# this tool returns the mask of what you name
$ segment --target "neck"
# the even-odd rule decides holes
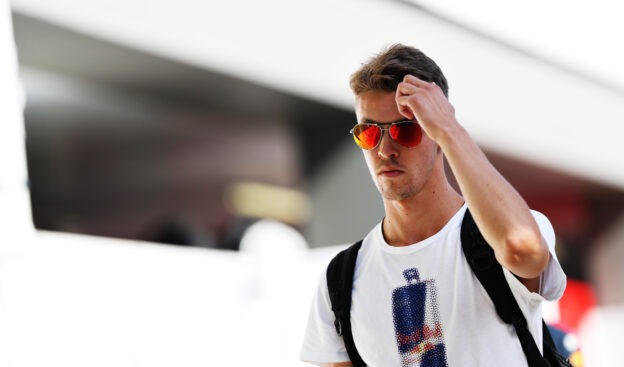
[[[443,228],[464,203],[463,198],[447,183],[440,188],[426,192],[421,192],[409,198],[402,200],[384,200],[385,216],[382,226],[384,236],[387,243],[393,246],[405,246],[419,242],[433,235]]]

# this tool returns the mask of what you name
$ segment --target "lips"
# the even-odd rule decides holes
[[[388,177],[393,177],[402,174],[404,171],[397,167],[391,166],[385,166],[378,170],[378,175]]]

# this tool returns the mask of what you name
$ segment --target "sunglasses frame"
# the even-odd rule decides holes
[[[384,131],[388,131],[395,125],[403,124],[408,123],[412,123],[418,125],[418,128],[422,130],[422,127],[418,124],[417,120],[402,120],[399,121],[384,123],[371,122],[357,123],[349,132],[353,137],[357,144],[361,149],[368,150],[372,150],[378,147],[382,139],[383,139]],[[378,127],[381,131],[381,135],[376,145],[368,149],[365,148],[358,144],[356,138],[354,134],[355,129],[361,125],[370,125]],[[420,144],[420,141],[415,145],[411,147],[410,146],[406,146],[394,139],[390,133],[389,134],[390,138],[398,144],[406,148],[411,148],[416,146]]]

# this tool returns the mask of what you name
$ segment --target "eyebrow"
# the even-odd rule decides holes
[[[403,118],[404,119],[401,119],[389,122],[378,122],[374,120],[370,119],[362,119],[364,120],[360,123],[379,125],[390,125],[394,123],[401,122],[410,121],[414,121],[412,120],[411,120]]]

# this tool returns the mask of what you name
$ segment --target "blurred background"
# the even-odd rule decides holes
[[[491,160],[533,207],[547,215],[556,229],[558,257],[570,280],[563,300],[546,306],[545,319],[562,333],[561,341],[572,351],[581,346],[585,366],[616,366],[614,340],[624,328],[624,269],[624,146],[621,141],[624,119],[624,55],[618,37],[624,29],[616,17],[621,9],[606,1],[584,4],[558,1],[499,4],[490,0],[460,4],[450,1],[281,1],[254,2],[14,0],[3,3],[3,100],[0,190],[3,235],[0,239],[0,366],[36,366],[295,365],[314,285],[332,254],[364,236],[383,216],[383,207],[358,149],[347,132],[356,123],[347,79],[359,64],[389,44],[400,42],[418,47],[438,62],[449,80],[451,100],[459,118]]]

